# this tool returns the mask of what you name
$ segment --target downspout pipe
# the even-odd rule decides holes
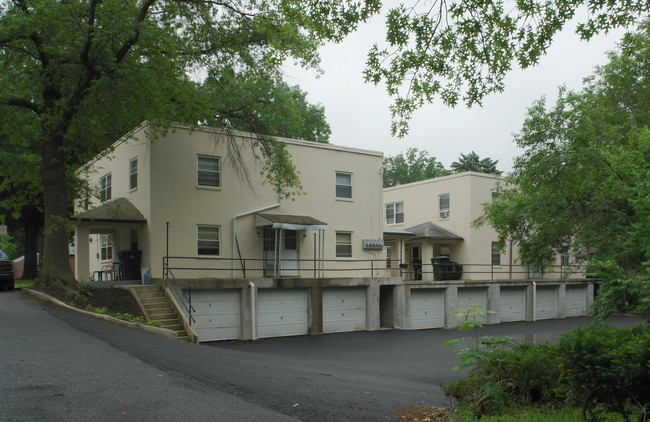
[[[282,204],[279,197],[278,203],[268,206],[238,214],[233,217],[232,243],[232,277],[235,278],[236,276],[236,224],[238,218],[261,212],[278,207]]]
[[[256,325],[256,288],[253,282],[250,280],[249,284],[251,291],[251,329],[251,337],[252,341],[257,340]]]
[[[536,292],[537,286],[535,281],[533,279],[532,283],[533,291],[533,300],[532,319],[534,323],[536,320]]]

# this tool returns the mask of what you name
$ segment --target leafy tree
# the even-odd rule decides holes
[[[306,94],[297,86],[290,86],[276,75],[260,74],[253,72],[245,74],[237,73],[232,69],[222,70],[217,74],[211,74],[199,89],[204,97],[203,101],[210,106],[211,117],[218,122],[221,127],[271,135],[327,143],[332,130],[325,119],[324,108],[320,105],[311,105],[306,98]]]
[[[405,154],[401,153],[393,157],[385,157],[383,164],[384,168],[383,175],[383,185],[385,188],[401,184],[405,184],[451,174],[435,157],[429,156],[429,152],[415,148],[409,148]]]
[[[34,129],[32,151],[41,157],[40,176],[43,185],[45,234],[43,247],[44,263],[39,283],[74,287],[74,282],[68,263],[68,230],[66,219],[68,214],[70,177],[72,169],[109,145],[117,133],[123,134],[134,126],[134,121],[147,119],[155,126],[163,127],[173,120],[188,124],[220,122],[210,106],[202,101],[195,83],[186,75],[198,69],[208,69],[213,76],[233,69],[242,74],[277,75],[280,63],[291,57],[306,68],[318,65],[317,47],[324,41],[339,41],[360,22],[379,9],[378,0],[344,1],[325,0],[315,3],[292,1],[251,2],[247,1],[169,0],[85,0],[74,2],[23,0],[0,0],[0,105],[24,116],[26,125]],[[288,176],[295,176],[286,153],[266,139],[262,139],[262,151],[272,164],[270,178],[280,186]],[[289,178],[295,187],[298,178]]]
[[[562,89],[554,108],[547,109],[544,99],[534,103],[515,142],[526,151],[516,160],[513,172],[508,178],[510,189],[504,190],[499,199],[485,206],[485,215],[476,223],[492,225],[498,232],[501,248],[510,238],[519,244],[522,261],[542,267],[550,264],[560,252],[568,248],[588,263],[595,274],[605,278],[604,293],[598,309],[604,315],[615,310],[640,309],[650,318],[650,241],[647,234],[650,230],[650,129],[650,86],[646,83],[650,76],[650,24],[645,22],[637,33],[627,34],[619,45],[620,51],[610,53],[610,62],[596,71],[595,75],[586,80],[582,92],[568,92]]]
[[[503,173],[496,168],[498,162],[489,158],[480,159],[479,155],[473,151],[468,154],[461,154],[458,160],[451,164],[451,169],[456,173],[471,171],[493,174],[500,175]]]
[[[622,27],[631,27],[650,11],[650,3],[645,1],[555,0],[509,2],[505,0],[473,1],[461,0],[436,0],[426,3],[400,4],[387,12],[386,46],[375,45],[369,53],[364,74],[366,81],[376,84],[385,83],[387,91],[394,99],[391,109],[393,117],[392,132],[403,137],[408,131],[408,119],[417,108],[438,98],[445,104],[452,107],[461,102],[469,106],[480,104],[486,95],[504,90],[504,76],[514,67],[526,68],[536,65],[546,53],[557,33],[574,18],[579,18],[575,31],[582,40],[589,40],[596,34]],[[583,19],[579,15],[580,10],[589,10]]]

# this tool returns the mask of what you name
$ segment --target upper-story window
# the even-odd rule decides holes
[[[446,218],[450,216],[450,193],[445,193],[447,194],[443,194],[439,195],[439,216],[442,218]]]
[[[491,192],[491,200],[492,202],[498,199],[501,194],[498,192]]]
[[[201,186],[220,187],[220,157],[212,156],[205,156],[199,155],[197,158],[197,184]]]
[[[100,200],[103,202],[110,200],[112,196],[112,189],[111,172],[106,175],[100,178]]]
[[[352,173],[336,172],[336,198],[345,198],[352,199]]]
[[[131,158],[129,165],[129,185],[130,189],[134,189],[137,188],[138,178],[138,162],[137,157],[132,159]]]
[[[404,222],[404,206],[403,202],[394,203],[386,204],[386,224],[398,224]]]

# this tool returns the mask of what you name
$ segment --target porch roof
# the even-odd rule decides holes
[[[104,203],[97,207],[85,212],[73,215],[68,219],[74,222],[102,222],[129,223],[146,224],[146,220],[141,212],[126,198],[118,198]]]
[[[400,229],[385,225],[383,229],[383,233],[389,235],[409,236],[413,236],[416,234],[412,232],[412,231]]]
[[[462,241],[463,238],[431,222],[427,222],[408,228],[405,230],[413,233],[415,237],[407,238],[406,240],[426,239],[439,240],[453,240]]]
[[[288,215],[274,214],[255,214],[255,224],[257,227],[264,226],[271,226],[275,229],[298,230],[327,230],[327,223],[321,221],[309,216]]]

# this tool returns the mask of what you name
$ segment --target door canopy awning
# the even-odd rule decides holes
[[[413,233],[415,236],[405,239],[408,240],[429,239],[433,240],[456,241],[463,241],[463,238],[431,222],[426,222],[413,227],[407,228],[406,231]]]
[[[68,219],[74,222],[90,222],[146,224],[146,220],[141,212],[126,198],[119,198],[105,203],[97,207],[85,212],[73,215]]]
[[[275,229],[296,230],[327,230],[327,225],[326,223],[309,216],[286,215],[274,214],[255,214],[255,227],[270,226]]]

